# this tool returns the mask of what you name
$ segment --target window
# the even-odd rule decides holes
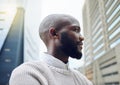
[[[105,5],[106,8],[110,3],[111,0],[108,0],[106,4]]]
[[[1,31],[2,30],[4,29],[2,28],[0,28],[0,33]]]
[[[101,29],[95,33],[97,34],[93,36],[93,41],[99,36],[102,31],[102,29]]]
[[[94,22],[93,26],[92,24],[92,28],[93,30],[96,26],[98,22],[99,24],[100,20],[100,16],[99,14]]]
[[[103,43],[97,47],[93,52],[94,53],[95,53],[99,50],[105,45]]]
[[[119,85],[119,82],[106,82],[105,85]]]
[[[109,31],[114,28],[115,25],[120,22],[120,16],[109,26],[108,31]]]
[[[102,22],[100,21],[99,21],[96,26],[97,27],[94,27],[92,34],[93,35],[95,35],[96,31],[97,31],[102,28],[101,27]]]
[[[117,62],[112,62],[114,63],[111,63],[100,68],[101,70],[109,67],[117,64]]]
[[[12,50],[9,48],[6,48],[3,50],[8,52]]]
[[[113,39],[116,35],[120,33],[120,27],[114,31],[109,37],[110,40]]]
[[[116,58],[116,56],[113,56],[113,57],[106,60],[100,63],[100,66]]]
[[[104,50],[98,54],[94,57],[94,61],[95,60],[102,56],[105,52],[105,50]]]
[[[5,21],[5,19],[0,19],[0,21]]]
[[[95,47],[103,38],[103,36],[101,36],[93,43],[93,47]]]
[[[102,75],[104,77],[115,75],[119,74],[117,73],[119,72],[114,72],[110,73]]]
[[[116,45],[120,43],[120,38],[118,39],[110,45],[110,48],[112,48],[116,46]]]
[[[114,0],[114,1],[108,10],[107,9],[106,15],[108,15],[110,11],[111,11],[115,4],[116,4],[117,0]]]
[[[120,5],[118,5],[118,6],[114,11],[111,16],[107,19],[107,23],[109,23],[114,16],[118,13],[119,10],[120,12]]]

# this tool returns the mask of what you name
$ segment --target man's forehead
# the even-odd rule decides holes
[[[80,24],[79,23],[75,23],[70,25],[72,28],[72,26],[75,27],[80,27]]]
[[[71,27],[76,27],[80,28],[80,24],[77,22],[75,23],[73,23],[68,26],[70,27],[73,28]]]
[[[72,25],[69,25],[68,28],[73,29],[71,28],[76,28],[80,29],[80,26],[76,24]]]
[[[79,21],[76,19],[72,17],[64,17],[60,19],[61,21],[62,22],[66,22],[70,24],[74,24],[79,25]]]
[[[80,27],[80,25],[78,21],[76,20],[77,21],[72,21],[70,25],[72,26],[76,26]]]
[[[63,31],[65,29],[72,29],[76,28],[81,29],[79,25],[80,24],[71,24],[69,25],[65,25],[67,26],[63,27]]]

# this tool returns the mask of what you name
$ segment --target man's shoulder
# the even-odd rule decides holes
[[[75,74],[79,75],[81,77],[85,77],[85,75],[79,71],[75,69],[71,69],[71,71]]]
[[[39,82],[47,82],[45,75],[47,74],[47,70],[48,68],[46,64],[42,62],[30,62],[32,61],[28,62],[22,64],[13,70],[12,74],[11,75],[10,82],[9,80],[10,84],[11,85],[27,85],[25,84],[30,85],[38,85],[38,81]],[[37,84],[35,84],[36,82]],[[24,84],[21,84],[22,83]]]
[[[47,64],[41,61],[29,61],[31,62],[26,62],[20,65],[13,70],[13,72],[18,72],[16,73],[21,72],[25,72],[23,73],[27,72],[38,71],[42,71],[42,70],[47,68]]]
[[[85,82],[85,85],[92,85],[91,81],[87,79],[87,77],[79,71],[75,69],[73,69],[71,70],[76,77],[83,81],[84,84]]]

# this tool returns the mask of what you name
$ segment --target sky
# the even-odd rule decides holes
[[[84,0],[28,0],[26,10],[27,8],[27,12],[26,12],[29,19],[30,17],[30,21],[26,23],[30,24],[28,26],[32,28],[39,28],[39,25],[43,18],[48,15],[51,14],[57,14],[55,13],[64,14],[68,14],[73,16],[74,17],[80,22],[81,28],[82,30],[82,9],[84,2]],[[81,60],[71,59],[70,57],[70,67],[75,68],[77,68],[83,65],[84,61],[83,62],[83,57]],[[38,40],[40,43],[40,52],[45,52],[46,50],[46,48],[44,44],[41,40],[38,39]],[[38,29],[36,29],[36,32],[38,32]],[[38,38],[40,37],[38,36],[37,36]]]
[[[42,10],[41,14],[42,13],[41,17],[42,15],[42,18],[49,14],[56,13],[63,13],[72,15],[80,21],[83,20],[81,18],[82,14],[81,16],[82,12],[81,14],[82,10],[81,12],[83,4],[83,2],[84,0],[42,0],[42,5],[41,3],[42,9],[40,10]]]

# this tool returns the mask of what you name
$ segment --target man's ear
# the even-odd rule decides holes
[[[58,36],[57,32],[54,27],[52,27],[49,29],[49,33],[50,37],[54,38],[58,38]]]

